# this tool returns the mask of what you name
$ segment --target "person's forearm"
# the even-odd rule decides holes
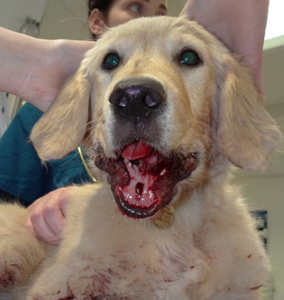
[[[49,49],[40,45],[45,41],[40,40],[2,28],[0,28],[0,63],[1,67],[0,74],[0,90],[22,96],[25,96],[23,92],[27,87],[32,79],[33,73],[32,71],[34,67],[43,62],[41,57],[45,56],[44,49]]]
[[[59,92],[63,84],[68,77],[75,73],[86,51],[93,47],[96,43],[88,41],[58,40],[48,40],[38,39],[4,29],[0,27],[0,90],[14,94],[30,102],[40,109],[44,111],[48,108]]]

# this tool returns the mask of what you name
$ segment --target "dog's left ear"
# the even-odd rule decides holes
[[[86,134],[89,114],[90,88],[90,80],[86,77],[88,77],[84,60],[77,72],[65,85],[52,105],[36,124],[33,129],[30,138],[42,161],[54,160],[63,157],[78,147],[82,142]]]
[[[265,110],[263,106],[263,101],[255,86],[250,70],[232,57],[228,57],[222,67],[221,75],[219,79],[219,97],[217,112],[217,121],[218,125],[217,138],[220,151],[231,163],[240,168],[245,169],[259,169],[264,168],[271,152],[280,145],[282,136],[274,121]]]

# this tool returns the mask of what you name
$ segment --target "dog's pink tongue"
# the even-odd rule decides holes
[[[151,146],[142,142],[143,141],[139,141],[129,145],[124,149],[122,153],[122,157],[127,159],[130,160],[134,160],[145,157],[149,152],[151,148]]]

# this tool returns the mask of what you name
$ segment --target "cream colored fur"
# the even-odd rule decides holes
[[[89,148],[90,158],[95,156],[96,145],[100,144],[107,157],[114,157],[119,147],[115,141],[120,139],[115,134],[115,122],[108,99],[114,87],[120,82],[135,78],[150,78],[161,83],[167,96],[165,112],[155,120],[160,134],[151,144],[166,155],[173,151],[185,155],[195,152],[198,156],[198,166],[188,179],[178,183],[172,203],[175,207],[175,221],[169,229],[158,229],[150,219],[136,220],[122,215],[118,210],[104,173],[93,167],[93,171],[102,183],[82,186],[72,193],[62,244],[58,248],[50,246],[43,247],[23,226],[26,215],[25,209],[10,205],[2,205],[0,211],[0,300],[57,300],[61,299],[158,300],[260,300],[262,287],[265,283],[268,267],[267,259],[247,207],[241,198],[238,189],[229,184],[230,163],[245,169],[258,169],[264,167],[270,154],[280,144],[281,134],[263,107],[249,71],[215,38],[194,22],[168,17],[138,19],[108,31],[92,50],[88,52],[78,72],[66,85],[53,105],[34,128],[31,137],[40,157],[44,161],[64,156],[82,143]],[[187,48],[195,50],[204,63],[195,67],[182,66],[178,61],[180,53]],[[119,67],[111,71],[102,70],[101,64],[106,54],[116,51],[122,60]]]

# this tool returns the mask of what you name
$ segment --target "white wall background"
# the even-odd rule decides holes
[[[41,21],[45,8],[46,0],[0,0],[0,26],[7,28],[11,30],[18,31],[25,21],[26,17],[29,17],[39,22]]]
[[[46,0],[46,5],[41,25],[40,36],[47,39],[55,39],[62,38],[69,39],[86,40],[90,39],[90,33],[88,25],[88,5],[86,0]]]

